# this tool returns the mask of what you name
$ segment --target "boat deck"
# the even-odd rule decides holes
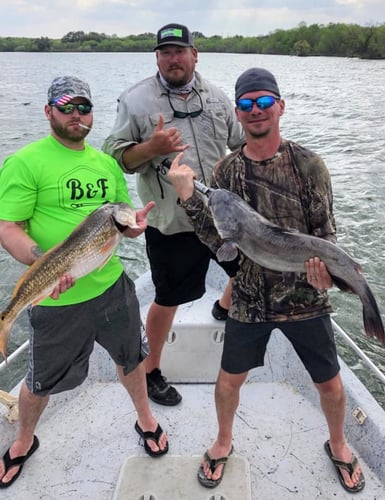
[[[167,456],[155,460],[146,456],[143,447],[138,445],[138,437],[134,429],[135,413],[129,398],[118,382],[99,382],[86,387],[76,395],[70,395],[64,409],[60,404],[51,403],[36,432],[40,440],[40,448],[26,464],[21,476],[13,486],[2,492],[2,498],[11,500],[60,499],[104,500],[113,498],[121,468],[129,457],[144,457],[143,464],[148,470],[143,470],[143,479],[148,475],[154,461],[166,461]],[[286,384],[249,382],[243,389],[241,402],[234,425],[234,455],[246,458],[250,468],[252,499],[262,498],[266,500],[287,499],[347,499],[352,497],[341,488],[331,464],[322,447],[328,432],[320,410]],[[170,442],[170,456],[193,457],[192,467],[186,467],[186,475],[195,477],[201,455],[210,444],[216,432],[216,424],[213,397],[214,386],[207,384],[177,386],[185,399],[178,408],[153,407],[163,427],[168,431]],[[358,499],[377,500],[385,497],[385,486],[370,469],[368,464],[363,463],[367,483],[364,492],[354,496]],[[194,491],[181,491],[174,497],[163,497],[151,488],[147,479],[143,484],[143,495],[150,490],[156,500],[208,500],[210,491],[197,484],[198,497]],[[238,496],[236,485],[228,489],[225,479],[230,478],[231,459],[228,464],[224,481],[214,492],[218,494],[229,489],[236,496],[223,496],[229,500],[246,500]],[[139,500],[140,496],[134,493],[125,500]],[[181,476],[180,485],[185,481]],[[162,479],[167,482],[167,474]]]
[[[323,448],[328,432],[325,420],[318,404],[318,397],[304,369],[278,330],[274,332],[268,348],[265,367],[251,371],[242,391],[234,426],[234,453],[227,465],[224,479],[218,489],[209,490],[199,485],[195,477],[202,454],[211,445],[216,433],[216,418],[214,402],[214,383],[219,364],[223,323],[210,319],[210,306],[219,293],[210,287],[203,299],[181,307],[165,350],[163,371],[170,380],[175,382],[183,397],[182,403],[176,407],[164,407],[151,403],[155,414],[169,436],[170,450],[168,455],[154,460],[146,455],[134,429],[136,414],[129,397],[116,378],[114,367],[102,350],[97,347],[93,352],[89,379],[76,390],[52,397],[36,431],[40,441],[40,448],[26,464],[20,477],[14,485],[0,494],[4,500],[73,500],[105,500],[109,499],[142,500],[248,500],[267,500],[352,499],[378,500],[385,497],[385,425],[384,412],[342,362],[342,373],[348,396],[346,431],[349,443],[360,459],[367,477],[364,492],[352,495],[344,491],[340,485],[333,467]],[[16,432],[15,426],[0,418],[1,452],[5,452]],[[351,413],[360,405],[367,415],[365,422],[359,424]],[[6,412],[0,407],[0,417]],[[145,304],[141,313],[147,314]]]

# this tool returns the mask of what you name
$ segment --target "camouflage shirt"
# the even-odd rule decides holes
[[[226,189],[236,193],[246,201],[257,211],[272,222],[282,227],[289,228],[336,242],[335,222],[332,209],[332,190],[328,171],[322,159],[316,154],[290,141],[282,140],[279,150],[273,158],[261,162],[253,161],[245,157],[241,148],[235,151],[219,162],[214,170],[211,183],[212,187]],[[297,320],[319,316],[332,312],[327,293],[319,291],[308,284],[305,273],[297,275],[288,283],[287,274],[266,269],[253,262],[240,251],[240,269],[234,280],[232,300],[229,316],[239,321],[250,323],[255,322]],[[221,240],[215,228],[207,207],[200,193],[195,191],[191,198],[182,203],[200,239],[216,252],[221,245]]]

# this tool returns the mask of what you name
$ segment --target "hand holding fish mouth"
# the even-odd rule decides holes
[[[195,188],[194,181],[197,177],[196,173],[192,168],[185,164],[179,164],[180,161],[184,153],[179,153],[172,162],[171,166],[167,174],[177,193],[180,199],[184,201],[191,197],[193,193]]]
[[[145,205],[142,209],[136,211],[136,227],[131,227],[127,226],[127,228],[122,232],[125,237],[135,238],[144,232],[147,227],[147,215],[155,206],[155,202],[151,201]]]
[[[315,288],[322,291],[332,287],[333,286],[333,282],[332,278],[327,269],[325,264],[318,257],[314,257],[305,262],[307,277],[308,282]]]

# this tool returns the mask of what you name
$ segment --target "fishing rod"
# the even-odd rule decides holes
[[[205,195],[208,195],[212,190],[212,189],[208,187],[203,183],[200,181],[194,179],[194,183],[198,191]],[[166,158],[158,165],[157,170],[163,173],[165,173],[165,171],[170,169],[172,162],[169,158]]]

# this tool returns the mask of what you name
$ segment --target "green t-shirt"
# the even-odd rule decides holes
[[[26,231],[42,250],[46,251],[66,238],[81,221],[102,204],[108,202],[125,202],[131,204],[124,175],[116,161],[111,157],[85,144],[85,150],[76,151],[64,146],[50,135],[25,147],[6,159],[0,171],[0,219],[17,222],[24,221]],[[123,267],[118,257],[114,256],[101,270],[96,270],[84,277],[77,280],[75,285],[60,296],[58,300],[47,298],[41,304],[51,306],[75,304],[99,296],[115,282],[123,271]]]

